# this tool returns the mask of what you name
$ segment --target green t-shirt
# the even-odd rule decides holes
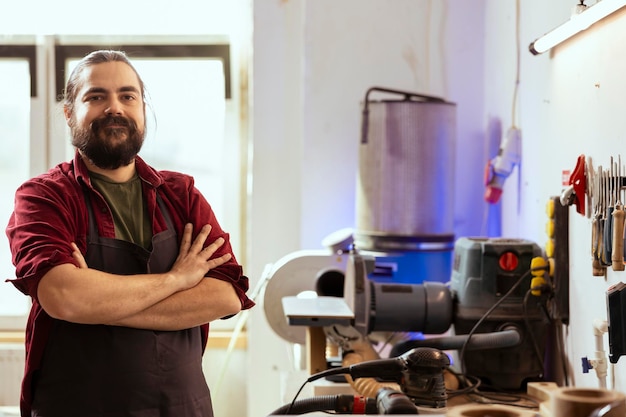
[[[152,226],[147,212],[147,208],[143,198],[141,179],[136,175],[127,182],[120,183],[114,182],[102,175],[96,173],[90,172],[90,176],[93,187],[101,193],[111,208],[115,229],[116,238],[134,243],[148,249],[150,248],[152,237]]]

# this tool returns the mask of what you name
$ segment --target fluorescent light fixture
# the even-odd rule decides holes
[[[576,34],[586,29],[598,21],[625,6],[626,6],[626,0],[598,0],[595,4],[587,7],[580,12],[573,15],[569,20],[543,36],[537,39],[529,45],[529,50],[533,55],[537,55],[547,51]]]

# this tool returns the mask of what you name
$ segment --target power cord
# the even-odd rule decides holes
[[[547,284],[542,284],[530,288],[525,294],[522,305],[523,309],[523,317],[527,332],[529,335],[531,343],[532,344],[535,356],[542,370],[542,375],[545,374],[543,359],[540,350],[535,333],[531,325],[528,312],[528,302],[534,291],[541,291],[541,295],[546,291],[551,294],[552,290],[551,286]],[[546,315],[546,317],[551,324],[552,320],[540,300],[538,303]]]
[[[538,402],[526,396],[509,393],[505,393],[499,392],[492,388],[490,391],[488,386],[481,390],[480,388],[484,386],[480,378],[462,373],[459,373],[450,367],[446,370],[456,377],[461,388],[454,390],[449,390],[448,393],[449,398],[465,395],[470,400],[476,403],[485,404],[495,404],[512,406],[527,409],[537,409],[539,405]]]
[[[548,266],[539,266],[541,267],[531,268],[523,274],[518,279],[508,291],[495,303],[485,312],[472,328],[468,334],[466,339],[461,348],[459,355],[461,363],[461,368],[464,374],[466,373],[465,363],[465,355],[470,339],[476,332],[478,328],[489,315],[504,301],[513,294],[513,293],[530,274],[534,271],[543,270],[547,270]]]

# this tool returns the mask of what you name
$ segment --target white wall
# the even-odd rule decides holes
[[[322,237],[340,228],[353,226],[354,194],[361,101],[368,86],[379,85],[443,96],[458,105],[458,147],[455,232],[461,237],[487,233],[485,215],[496,216],[502,210],[502,236],[527,238],[545,246],[546,205],[550,197],[561,194],[562,170],[573,170],[579,154],[591,156],[595,164],[608,165],[610,155],[618,156],[626,119],[622,117],[625,59],[620,52],[626,45],[625,12],[610,18],[550,53],[535,57],[527,50],[530,42],[566,20],[576,2],[569,0],[525,0],[520,3],[520,81],[515,122],[522,130],[522,166],[507,181],[501,206],[489,207],[482,201],[484,164],[496,151],[503,131],[513,123],[512,104],[516,72],[515,0],[487,0],[478,2],[413,0],[401,1],[328,0],[271,2],[255,0],[253,116],[254,162],[252,203],[250,275],[259,278],[264,265],[296,250],[319,248]],[[599,386],[594,373],[582,374],[580,357],[594,355],[592,323],[595,318],[606,319],[605,293],[608,286],[623,279],[619,272],[608,271],[606,278],[591,276],[590,220],[570,210],[571,323],[567,330],[567,346],[575,383],[579,386]],[[288,371],[289,346],[269,330],[260,304],[250,315],[250,366],[249,417],[259,417],[288,400],[280,397],[281,375]],[[616,389],[626,390],[624,359],[616,366]]]
[[[529,238],[541,243],[545,242],[545,203],[550,196],[561,194],[561,171],[574,169],[578,156],[582,154],[592,158],[592,166],[609,166],[611,156],[617,157],[622,151],[622,139],[626,121],[622,116],[623,92],[626,87],[623,76],[626,62],[620,51],[626,46],[626,10],[622,10],[548,53],[534,57],[524,49],[523,53],[520,95],[520,123],[523,130],[523,166],[520,191],[520,214],[513,210],[503,211],[505,234]],[[592,328],[594,319],[606,319],[606,291],[611,284],[624,280],[624,274],[608,268],[606,277],[592,277],[591,256],[591,221],[570,207],[570,300],[571,321],[568,337],[569,356],[577,386],[599,386],[594,371],[583,375],[580,363],[580,357],[593,357],[595,349]],[[572,4],[568,1],[559,1],[547,7],[544,1],[523,1],[522,6],[522,36],[524,48],[534,39],[568,19]],[[494,39],[499,32],[498,24],[488,24],[487,48],[501,51],[506,48]],[[622,358],[615,368],[616,381],[615,388],[626,391],[625,362]],[[506,97],[486,94],[486,106],[489,112],[494,112],[506,102]],[[511,79],[511,75],[488,65],[485,78]],[[501,16],[505,13],[503,4],[491,0],[488,5]],[[605,334],[605,346],[608,351],[608,340]]]

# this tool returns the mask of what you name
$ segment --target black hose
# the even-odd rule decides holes
[[[393,346],[388,357],[397,357],[414,348],[421,347],[430,347],[442,350],[456,350],[461,349],[463,345],[468,339],[468,335],[458,335],[445,337],[411,340],[401,342]],[[467,346],[467,350],[481,350],[517,346],[521,341],[521,334],[515,329],[509,329],[496,332],[473,334]]]
[[[298,415],[318,411],[334,411],[338,414],[353,414],[355,400],[360,397],[350,395],[324,395],[298,400],[291,404],[285,404],[268,415]],[[379,414],[376,400],[372,398],[363,398],[366,402],[365,407],[364,414]]]

